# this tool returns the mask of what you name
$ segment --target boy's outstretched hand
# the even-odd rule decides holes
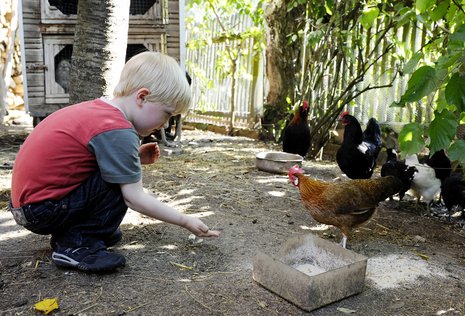
[[[185,225],[185,228],[192,232],[194,234],[199,237],[219,237],[220,235],[220,231],[212,230],[211,230],[200,220],[199,219],[190,217],[188,221]]]
[[[142,164],[151,164],[158,160],[160,153],[159,147],[157,143],[147,143],[142,145],[141,145],[139,149],[139,155],[141,163]]]

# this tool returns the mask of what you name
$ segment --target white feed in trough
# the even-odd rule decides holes
[[[264,287],[295,304],[304,310],[310,311],[363,291],[367,264],[367,257],[343,248],[339,245],[310,234],[292,238],[285,243],[276,256],[270,256],[260,252],[254,257],[253,270],[253,278]]]

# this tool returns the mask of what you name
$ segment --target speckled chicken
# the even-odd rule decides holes
[[[290,168],[288,175],[292,184],[299,189],[302,202],[315,220],[321,223],[338,227],[341,231],[343,236],[341,243],[344,248],[346,248],[347,239],[352,229],[368,221],[373,215],[379,203],[389,197],[399,192],[402,186],[402,182],[397,178],[392,176],[369,179],[359,179],[332,183],[306,177],[303,173],[303,170],[297,165]]]

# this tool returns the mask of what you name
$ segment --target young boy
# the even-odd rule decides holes
[[[25,140],[16,158],[13,171],[10,209],[17,223],[37,234],[51,234],[52,260],[57,265],[92,272],[111,271],[125,264],[125,258],[120,254],[106,250],[123,238],[119,227],[128,207],[145,215],[186,228],[197,236],[219,236],[219,232],[210,230],[201,220],[182,214],[143,190],[141,176],[141,163],[152,163],[160,156],[156,143],[139,146],[139,136],[146,136],[165,125],[171,116],[184,112],[188,109],[191,99],[190,88],[184,73],[174,59],[161,53],[145,52],[132,57],[124,67],[112,101],[102,98],[73,105],[56,111],[40,123]]]

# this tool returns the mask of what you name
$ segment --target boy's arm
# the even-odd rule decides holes
[[[160,201],[154,196],[144,192],[141,181],[128,184],[121,184],[121,190],[127,206],[132,209],[143,214],[156,219],[183,227],[187,229],[196,235],[202,237],[219,236],[220,232],[211,230],[199,219],[180,213],[176,210],[168,205]]]

